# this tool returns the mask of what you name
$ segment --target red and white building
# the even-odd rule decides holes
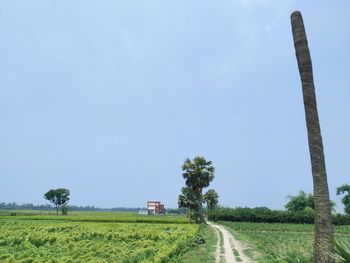
[[[163,203],[162,205],[160,201],[149,201],[148,200],[147,205],[148,214],[165,214],[165,210],[164,205]]]

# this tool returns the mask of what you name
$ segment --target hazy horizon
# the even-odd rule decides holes
[[[344,210],[335,188],[342,184],[350,183],[347,166],[350,161],[350,63],[349,1],[311,1],[227,0],[218,2],[196,1],[99,1],[86,0],[70,1],[0,1],[0,122],[0,171],[2,183],[0,202],[46,204],[43,194],[50,189],[64,187],[71,190],[71,204],[101,207],[144,207],[147,200],[160,200],[168,207],[177,207],[177,198],[184,183],[180,166],[187,157],[203,156],[216,167],[215,179],[210,186],[218,192],[222,206],[266,206],[273,209],[283,209],[288,195],[295,195],[301,190],[312,193],[312,181],[301,87],[291,32],[290,15],[294,10],[300,10],[303,16],[311,53],[331,199],[337,202],[337,211]]]

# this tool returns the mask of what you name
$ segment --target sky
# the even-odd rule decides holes
[[[108,0],[0,0],[0,173],[1,181],[0,202],[46,204],[43,194],[50,189],[64,187],[71,190],[71,204],[104,207],[145,207],[147,200],[160,200],[168,207],[176,207],[179,193],[184,184],[181,167],[187,157],[203,156],[215,166],[215,177],[210,186],[218,192],[222,206],[265,206],[275,209],[283,209],[289,195],[295,195],[301,190],[312,192],[312,180],[300,81],[291,32],[290,15],[294,10],[300,10],[303,16],[313,63],[314,75],[331,198],[337,202],[339,212],[343,209],[335,188],[350,181],[348,165],[350,161],[350,2],[346,0],[327,1],[227,0],[218,1],[200,0],[122,0],[118,1]]]

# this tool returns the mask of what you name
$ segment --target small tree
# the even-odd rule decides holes
[[[301,211],[310,210],[310,209],[314,211],[315,209],[314,199],[314,195],[312,193],[306,194],[304,191],[300,191],[298,196],[289,196],[288,195],[289,201],[285,206],[286,209],[293,212]],[[334,201],[330,200],[331,206],[331,211],[335,213],[335,208],[336,204]]]
[[[185,161],[182,167],[183,173],[183,177],[185,180],[186,186],[190,188],[194,195],[197,204],[195,208],[196,220],[199,224],[200,223],[204,222],[203,211],[202,207],[203,199],[202,192],[203,188],[208,187],[210,183],[214,178],[214,173],[215,169],[212,165],[211,161],[206,161],[205,157],[196,157],[191,161],[188,157]]]
[[[210,189],[204,194],[203,198],[207,204],[207,206],[208,210],[212,210],[218,205],[218,201],[219,197],[215,190],[214,189]]]
[[[58,216],[59,207],[68,203],[69,199],[70,191],[67,189],[63,188],[60,188],[56,189],[52,189],[48,191],[48,192],[44,194],[44,198],[53,203],[56,207],[57,214]]]
[[[341,200],[345,207],[344,210],[347,215],[350,215],[350,185],[346,184],[344,184],[337,188],[337,195],[344,194],[345,194],[343,198]]]
[[[298,196],[288,196],[289,201],[285,206],[286,209],[293,212],[305,210],[304,209],[307,207],[314,209],[314,198],[313,194],[307,194],[303,191],[300,191]]]
[[[194,193],[191,188],[187,187],[183,187],[181,191],[181,193],[178,198],[178,204],[179,208],[183,208],[188,209],[189,222],[191,222],[192,215],[195,210],[197,206],[196,198],[195,197]]]

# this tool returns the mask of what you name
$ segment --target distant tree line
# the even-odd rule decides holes
[[[246,207],[228,208],[220,208],[208,211],[208,219],[215,221],[221,220],[224,221],[247,222],[283,223],[293,223],[314,224],[315,220],[315,214],[314,207],[315,209],[314,195],[311,193],[308,194],[301,190],[297,196],[288,196],[288,201],[285,206],[286,210],[272,210],[266,207],[262,207],[250,208]],[[350,186],[347,184],[343,184],[337,188],[337,195],[343,195],[341,200],[344,206],[345,215],[336,213],[335,208],[335,201],[330,201],[332,212],[332,220],[334,225],[350,225]]]
[[[214,210],[208,211],[208,220],[219,221],[246,222],[276,223],[286,223],[309,224],[313,224],[315,217],[315,212],[311,209],[307,209],[299,211],[279,210],[272,210],[266,207],[261,207],[251,208],[245,207],[229,208],[225,208],[221,207]],[[338,214],[332,214],[333,224],[338,225],[350,225],[350,216],[346,215]]]
[[[53,210],[54,208],[53,206],[49,204],[41,205],[35,205],[31,203],[28,203],[18,204],[15,202],[8,202],[10,203],[1,202],[0,205],[0,210]]]
[[[8,202],[10,203],[1,202],[0,205],[0,210],[50,210],[48,211],[57,209],[52,205],[48,204],[42,205],[35,205],[31,203],[18,204],[15,202]],[[131,208],[125,207],[105,208],[101,208],[93,206],[83,206],[69,205],[69,210],[74,211],[103,211],[124,212],[137,212],[141,209],[146,209],[144,208]]]

